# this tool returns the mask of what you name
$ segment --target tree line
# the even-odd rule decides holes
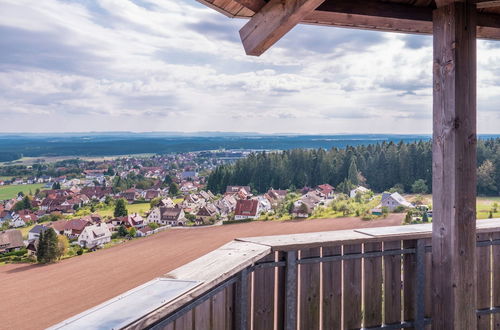
[[[276,189],[296,189],[308,186],[312,187],[325,183],[333,185],[337,190],[346,192],[352,186],[362,184],[377,192],[393,189],[403,192],[431,193],[432,189],[432,141],[419,141],[408,143],[383,142],[375,144],[328,149],[298,149],[276,152],[252,153],[246,158],[231,164],[217,167],[207,178],[207,188],[214,192],[223,193],[228,185],[248,185],[258,193],[263,193],[272,187]],[[477,160],[478,164],[478,193],[485,195],[498,195],[500,186],[500,138],[478,140]]]

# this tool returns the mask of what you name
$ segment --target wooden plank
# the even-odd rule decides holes
[[[197,306],[194,310],[194,328],[197,330],[208,330],[212,329],[211,324],[211,302],[212,301],[208,300]]]
[[[227,301],[226,296],[226,292],[222,291],[213,296],[210,300],[211,302],[211,322],[213,329],[227,329],[226,314],[227,310],[225,306]]]
[[[320,263],[303,264],[299,264],[299,329],[310,329],[312,330],[319,329],[320,325]],[[300,259],[303,259],[313,257],[319,257],[321,252],[319,248],[314,248],[312,249],[300,250]]]
[[[387,227],[367,228],[363,229],[356,229],[355,232],[364,234],[378,238],[389,238],[396,237],[400,239],[414,239],[423,237],[427,237],[431,234],[432,230],[432,224],[416,224],[414,225],[399,226]]]
[[[481,309],[490,308],[491,294],[492,285],[491,284],[491,246],[476,247],[477,275],[477,299],[476,308]],[[491,315],[477,315],[477,329],[489,329],[491,324]],[[477,234],[477,242],[488,241],[490,240],[490,234]]]
[[[476,3],[476,8],[480,9],[489,8],[500,7],[500,1],[498,0],[493,0],[491,1],[481,1]]]
[[[163,330],[175,330],[175,321],[172,322],[164,327]]]
[[[203,283],[184,295],[172,301],[168,302],[162,307],[131,325],[131,328],[144,328],[160,320],[187,303],[226,280],[235,275],[243,269],[249,266],[271,253],[271,247],[247,242],[233,241],[165,275],[166,278],[191,280],[196,278]]]
[[[342,329],[342,261],[340,261],[326,262],[322,264],[322,288],[323,292],[322,299],[322,329]],[[322,253],[323,257],[341,255],[342,251],[341,246],[335,247],[326,247],[322,249]]]
[[[254,13],[258,12],[265,6],[266,2],[267,1],[261,0],[234,0],[239,3],[243,6],[247,8],[252,10]]]
[[[394,255],[392,256],[383,256],[384,272],[384,323],[388,324],[401,323],[401,255]],[[390,241],[383,244],[384,251],[395,250],[401,249],[401,241]]]
[[[363,269],[364,277],[363,283],[364,287],[364,322],[363,327],[371,327],[380,326],[382,323],[382,286],[383,282],[382,269],[382,257],[363,258],[364,265]],[[364,252],[377,252],[382,251],[382,243],[366,243],[364,246]]]
[[[475,248],[476,188],[476,23],[476,7],[461,3],[456,3],[435,10],[433,18],[434,28],[433,93],[433,265],[433,307],[433,329],[474,329],[476,325],[476,317],[474,308],[476,300],[476,252]]]
[[[284,329],[284,325],[285,309],[284,311],[286,297],[285,292],[285,267],[278,267],[276,277],[276,289],[275,287],[276,293],[276,319],[275,321],[276,325],[276,329]],[[286,261],[286,256],[284,252],[276,252],[276,261],[282,262]]]
[[[285,251],[334,246],[344,245],[354,243],[362,243],[373,240],[373,237],[365,234],[359,233],[353,230],[341,230],[337,231],[329,231],[312,233],[298,234],[280,235],[242,238],[235,239],[238,241],[264,245],[271,247],[273,251]]]
[[[361,310],[362,288],[361,259],[354,259],[350,260],[344,260],[343,265],[343,307],[344,305],[343,313],[343,329],[359,329],[362,325],[362,314]],[[343,248],[343,254],[346,255],[356,253],[360,253],[362,250],[361,245],[345,245]]]
[[[500,307],[500,245],[492,245],[492,259],[493,263],[492,268],[492,307]],[[500,329],[500,313],[493,314],[493,329],[497,330]],[[493,233],[491,236],[492,240],[500,240],[500,233]]]
[[[318,7],[325,0],[271,0],[258,12],[253,16],[250,20],[240,31],[240,36],[247,55],[259,56],[273,45],[295,26],[308,14]]]
[[[235,295],[234,297],[235,289],[235,284],[228,286],[225,290],[225,328],[221,327],[220,329],[231,330],[235,328],[234,323],[235,301]],[[212,318],[212,324],[214,324],[214,320]],[[218,329],[217,327],[213,327],[213,329]]]
[[[407,254],[403,256],[403,321],[414,321],[416,318],[416,309],[415,302],[416,296],[417,264],[416,254]],[[417,248],[417,240],[403,240],[403,248],[407,249],[413,248]]]
[[[425,317],[428,318],[432,318],[432,311],[433,307],[432,296],[432,252],[426,252],[425,259],[425,280],[424,285]],[[426,247],[428,246],[432,246],[432,239],[425,239],[425,243]],[[426,330],[430,330],[432,329],[431,325],[426,326]]]
[[[321,6],[303,19],[302,23],[309,24],[371,30],[408,33],[413,34],[427,34],[431,35],[433,32],[433,26],[432,21],[427,18],[432,16],[432,8],[418,7],[411,6],[410,10],[402,9],[391,9],[390,6],[394,5],[398,7],[402,5],[386,1],[382,2],[376,2],[374,1],[369,3],[389,7],[387,11],[382,13],[372,12],[367,12],[371,7],[367,9],[363,6],[354,7],[346,12],[336,11],[327,11],[328,6],[321,10]],[[500,15],[483,13],[478,15],[477,19],[478,23],[477,34],[478,38],[500,40]],[[327,3],[334,5],[335,1]]]
[[[275,279],[275,268],[268,267],[254,270],[254,280],[253,303],[253,329],[274,330],[274,301]],[[275,262],[275,255],[271,254],[260,261],[261,262]]]
[[[186,313],[182,316],[175,320],[175,330],[195,330],[193,326],[193,311],[191,310]]]

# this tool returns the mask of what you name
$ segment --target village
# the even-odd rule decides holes
[[[16,178],[1,183],[10,187],[21,187],[35,183],[43,184],[43,188],[26,194],[21,191],[15,197],[0,201],[0,251],[3,255],[0,262],[35,262],[41,235],[50,229],[54,231],[64,247],[58,258],[67,258],[118,244],[131,239],[145,237],[170,228],[220,225],[259,220],[284,220],[335,217],[354,215],[368,221],[385,216],[390,212],[403,212],[416,207],[396,191],[377,195],[364,186],[353,187],[347,195],[336,191],[334,187],[326,183],[313,187],[304,187],[295,191],[270,188],[266,193],[258,194],[248,186],[227,186],[224,194],[214,194],[205,188],[206,174],[220,162],[212,158],[201,160],[197,155],[191,153],[164,157],[119,159],[79,164],[82,169],[80,174]],[[417,207],[424,212],[408,212],[406,222],[429,221],[433,214],[426,205]],[[72,168],[58,168],[64,172]]]

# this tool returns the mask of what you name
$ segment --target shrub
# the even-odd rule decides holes
[[[404,212],[406,208],[405,207],[400,205],[401,206],[397,206],[393,211],[393,213],[402,213]]]
[[[84,250],[83,252],[83,249],[80,248],[77,252],[77,256],[78,254],[79,256],[83,254]]]
[[[245,219],[241,220],[227,220],[222,222],[223,224],[224,225],[233,224],[242,223],[251,222],[254,220],[250,219]]]

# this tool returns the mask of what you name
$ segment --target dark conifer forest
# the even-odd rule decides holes
[[[391,142],[342,148],[322,149],[297,149],[277,152],[255,153],[230,165],[219,166],[208,178],[208,189],[218,193],[223,193],[227,185],[250,185],[256,192],[263,193],[272,187],[276,189],[294,189],[328,183],[336,187],[338,191],[346,191],[354,185],[363,184],[378,193],[396,187],[397,190],[410,193],[418,189],[420,193],[426,192],[430,193],[432,189],[432,141],[420,141],[409,143],[395,143]],[[500,139],[478,140],[478,193],[482,195],[498,195],[500,184]]]

